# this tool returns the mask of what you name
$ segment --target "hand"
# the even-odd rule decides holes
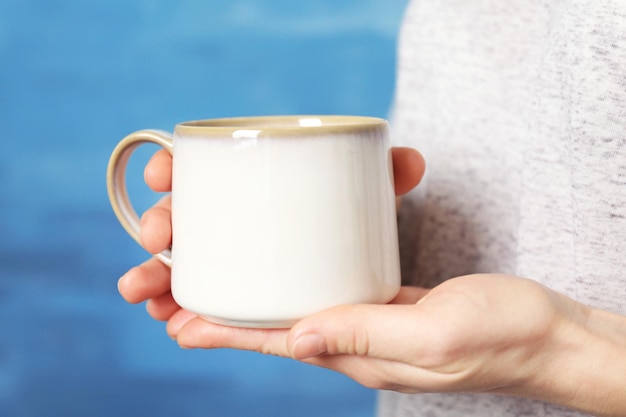
[[[170,316],[167,327],[168,334],[184,348],[235,348],[292,358],[340,372],[368,387],[410,393],[433,392],[485,392],[527,397],[550,402],[602,416],[626,416],[626,392],[624,388],[626,369],[626,325],[624,317],[588,308],[533,281],[519,277],[481,274],[450,279],[432,290],[403,287],[397,297],[389,305],[349,305],[332,308],[303,319],[291,329],[248,329],[219,326],[179,308]]]
[[[527,279],[495,275],[475,275],[452,279],[431,290],[405,287],[389,305],[353,305],[336,307],[303,319],[291,329],[276,330],[231,328],[212,324],[179,307],[170,295],[170,269],[154,258],[128,272],[119,281],[119,291],[131,304],[146,301],[149,314],[156,320],[168,321],[166,332],[183,347],[216,348],[224,347],[250,350],[293,358],[341,372],[369,387],[409,392],[479,391],[523,396],[552,402],[606,416],[626,415],[626,393],[623,389],[626,372],[626,319],[621,316],[588,308]],[[146,249],[155,254],[171,244],[170,200],[168,195],[142,216],[141,238]],[[393,149],[396,194],[403,194],[418,184],[424,171],[424,161],[418,153],[409,149]],[[154,156],[146,168],[145,178],[152,189],[165,192],[171,190],[171,156],[162,150]]]
[[[237,348],[297,359],[343,373],[368,387],[411,393],[428,392],[490,392],[534,396],[534,390],[550,382],[543,380],[542,370],[549,369],[562,351],[555,352],[552,347],[561,345],[561,335],[586,320],[587,312],[574,302],[530,280],[511,276],[491,275],[472,275],[449,280],[431,290],[404,286],[397,297],[389,305],[349,305],[332,308],[303,319],[289,330],[231,328],[210,323],[186,311],[179,311],[170,318],[166,331],[184,348]]]

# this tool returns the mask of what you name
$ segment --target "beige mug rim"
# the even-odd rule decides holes
[[[304,114],[300,115],[282,115],[234,117],[194,120],[178,123],[173,131],[177,134],[188,136],[231,136],[237,131],[254,132],[257,137],[269,136],[273,137],[290,136],[304,136],[330,134],[351,134],[387,128],[388,122],[384,119],[372,116],[328,115]]]

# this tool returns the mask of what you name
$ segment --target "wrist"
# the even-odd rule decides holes
[[[559,319],[555,321],[554,329],[543,348],[541,365],[529,380],[527,395],[542,400],[602,416],[626,416],[626,335],[626,317],[587,307],[562,296]]]

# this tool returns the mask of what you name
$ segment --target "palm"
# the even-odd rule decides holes
[[[557,311],[552,300],[555,294],[534,282],[520,278],[489,275],[473,275],[450,280],[428,292],[414,304],[398,306],[382,306],[374,308],[385,322],[378,328],[356,340],[353,348],[355,355],[323,356],[311,359],[310,362],[345,373],[367,386],[409,392],[460,390],[475,391],[497,390],[517,375],[525,375],[529,367],[539,366],[540,357],[535,354],[532,343],[550,333],[555,324]],[[416,293],[414,289],[405,288],[405,294]],[[502,367],[509,367],[510,373],[502,373]],[[333,319],[328,311],[326,320]],[[385,307],[391,308],[383,313]]]

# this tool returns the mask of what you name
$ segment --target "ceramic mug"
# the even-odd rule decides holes
[[[143,142],[157,143],[173,156],[172,190],[172,248],[156,256],[172,268],[171,288],[173,297],[180,306],[214,322],[233,326],[275,328],[288,327],[305,316],[336,305],[358,303],[386,303],[396,295],[400,287],[400,273],[392,164],[387,121],[383,119],[353,116],[272,116],[193,121],[177,124],[173,134],[152,130],[138,131],[124,138],[113,151],[107,171],[108,194],[115,214],[128,233],[139,243],[139,219],[128,198],[125,183],[125,171],[130,155]]]

